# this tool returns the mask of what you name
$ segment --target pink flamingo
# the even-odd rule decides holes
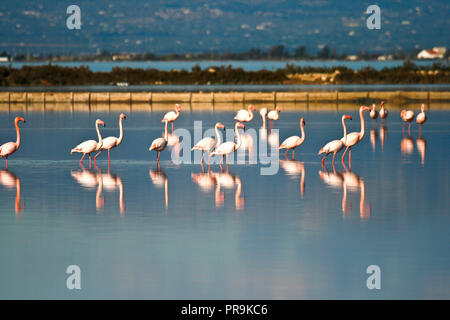
[[[295,148],[299,147],[305,140],[304,124],[305,126],[306,124],[304,118],[301,118],[300,121],[301,137],[297,136],[292,136],[288,138],[280,145],[279,150],[284,149],[286,149],[285,156],[287,160],[287,154],[289,150],[292,150],[292,159],[294,159]]]
[[[103,138],[103,143],[101,147],[99,152],[94,156],[94,161],[95,163],[96,159],[100,154],[103,150],[108,150],[108,168],[110,164],[110,150],[114,148],[119,146],[122,142],[123,138],[123,131],[122,120],[126,118],[125,114],[121,113],[119,117],[119,129],[120,133],[118,138],[116,137],[111,136],[104,139]]]
[[[172,134],[173,132],[173,122],[179,117],[181,109],[181,107],[179,104],[175,104],[175,111],[171,111],[166,113],[163,118],[161,122],[165,122],[166,121],[171,123],[172,125]]]
[[[388,116],[388,111],[386,108],[385,110],[384,101],[381,101],[381,108],[379,114],[381,119],[385,120]]]
[[[149,149],[149,151],[154,150],[158,152],[157,161],[159,164],[159,160],[161,152],[166,148],[168,141],[168,120],[165,120],[165,128],[164,137],[161,137],[154,140],[153,141]]]
[[[277,121],[279,118],[279,114],[281,111],[279,107],[277,105],[274,109],[269,112],[267,116],[270,121],[271,126],[273,129],[273,121]]]
[[[6,169],[8,169],[8,157],[14,153],[19,149],[21,143],[21,139],[20,130],[18,125],[20,121],[21,121],[25,123],[27,122],[21,117],[15,117],[15,122],[14,120],[16,131],[17,137],[16,142],[7,142],[0,146],[0,158],[5,157],[6,163]]]
[[[349,164],[351,167],[351,148],[361,141],[363,139],[365,132],[365,125],[363,112],[366,111],[370,111],[370,108],[365,106],[361,106],[359,110],[360,119],[361,123],[361,128],[360,132],[353,132],[348,134],[346,140],[344,136],[341,140],[345,144],[346,148],[342,156],[342,161],[344,161],[345,153],[346,155],[347,150],[349,150]]]
[[[221,123],[217,122],[215,126],[215,132],[217,139],[217,144],[214,137],[206,137],[200,140],[191,150],[191,151],[195,150],[199,150],[203,152],[202,153],[201,163],[203,163],[204,155],[205,151],[206,152],[208,153],[209,163],[210,161],[210,151],[215,147],[219,146],[221,143],[221,137],[218,128],[225,129],[225,126]]]
[[[255,108],[253,105],[249,105],[247,109],[248,110],[243,109],[239,110],[234,118],[236,121],[241,122],[249,122],[253,119],[254,113],[253,115],[253,110],[255,110]]]
[[[372,109],[369,114],[371,119],[376,121],[378,117],[378,111],[376,110],[376,106],[374,103],[372,106]]]
[[[322,166],[326,167],[325,166],[324,162],[327,156],[331,153],[333,153],[333,155],[332,164],[334,168],[334,162],[336,154],[344,147],[346,142],[347,136],[347,131],[345,123],[345,119],[349,119],[352,120],[351,116],[347,115],[343,115],[341,119],[342,124],[344,132],[344,141],[340,140],[334,140],[328,143],[318,151],[319,156],[320,154],[325,153],[325,155],[322,160]]]
[[[416,123],[420,125],[420,134],[421,136],[422,126],[426,121],[427,119],[425,112],[425,106],[423,103],[421,106],[421,111],[416,117]]]
[[[89,156],[89,169],[91,166],[91,153],[95,152],[101,149],[103,142],[99,129],[99,124],[105,127],[105,123],[101,120],[97,119],[95,123],[95,125],[98,137],[98,142],[94,140],[88,140],[81,143],[71,150],[70,154],[77,153],[83,153],[83,157],[79,160],[81,165],[86,154],[90,155]]]
[[[228,155],[238,150],[242,144],[241,137],[238,130],[239,127],[245,130],[245,126],[241,123],[236,121],[235,128],[235,133],[237,137],[237,143],[230,141],[225,142],[216,147],[215,151],[211,152],[211,156],[213,156],[217,155],[222,156],[222,158],[220,162],[220,166],[222,164],[224,155],[225,157],[226,155],[226,160],[227,168],[228,170]]]
[[[410,110],[402,110],[401,113],[401,117],[405,124],[407,121],[409,124],[408,129],[408,133],[410,136],[410,129],[411,123],[414,119],[414,111]],[[402,130],[404,131],[404,123],[403,126]]]

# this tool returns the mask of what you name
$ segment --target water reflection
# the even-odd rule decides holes
[[[401,141],[401,153],[404,155],[409,155],[413,153],[414,149],[414,142],[410,134],[407,135],[409,136],[405,136],[403,133],[403,138]]]
[[[337,189],[343,188],[341,211],[342,210],[344,217],[348,216],[352,209],[352,204],[347,201],[347,195],[348,191],[353,192],[360,192],[360,202],[359,211],[361,219],[366,219],[370,218],[371,210],[370,204],[366,203],[365,194],[365,182],[363,178],[355,173],[349,170],[344,166],[345,172],[338,172],[333,165],[333,171],[331,172],[324,166],[325,171],[319,170],[319,176],[323,182],[332,188]]]
[[[215,196],[216,202],[216,207],[220,207],[224,205],[225,197],[225,192],[222,190],[225,189],[231,190],[235,189],[235,204],[236,210],[240,210],[244,209],[245,205],[245,196],[241,196],[242,192],[242,180],[236,175],[232,174],[227,171],[223,171],[217,172],[210,173],[214,176],[216,184]]]
[[[304,162],[302,162],[294,160],[280,160],[280,165],[287,174],[293,178],[296,178],[300,176],[300,195],[302,199],[303,199],[305,188],[305,171]]]
[[[425,160],[426,146],[427,142],[425,138],[423,138],[421,134],[420,134],[418,138],[416,140],[416,144],[417,150],[418,150],[421,157],[421,164],[424,165]]]
[[[376,142],[378,135],[378,131],[376,127],[375,129],[371,129],[370,134],[370,144],[371,142],[373,152],[375,152],[376,146]]]
[[[118,190],[119,192],[119,207],[120,213],[122,216],[125,212],[124,191],[124,187],[123,182],[120,176],[112,173],[108,170],[108,173],[102,173],[100,169],[98,169],[97,177],[99,182],[99,189],[102,194],[103,189],[110,192]],[[102,200],[102,208],[104,204],[104,200]]]
[[[21,182],[19,177],[11,171],[7,170],[0,169],[0,184],[8,189],[16,189],[16,195],[14,203],[15,205],[15,211],[16,215],[17,215],[24,210],[24,205],[21,201]]]
[[[168,208],[169,199],[168,194],[168,178],[164,171],[161,169],[159,165],[158,166],[156,170],[149,169],[149,176],[152,182],[156,187],[160,188],[164,188],[165,207]]]
[[[379,135],[381,144],[381,148],[383,152],[384,150],[384,145],[387,135],[387,131],[388,131],[387,127],[383,122],[381,126]]]
[[[102,197],[103,183],[102,179],[95,173],[90,169],[86,169],[82,163],[80,163],[80,170],[71,170],[71,175],[78,184],[85,189],[90,190],[96,190],[96,204],[97,214],[104,206],[104,198]]]

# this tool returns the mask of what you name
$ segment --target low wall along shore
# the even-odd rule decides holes
[[[85,103],[89,104],[104,103],[214,103],[270,103],[275,104],[287,102],[304,102],[308,103],[325,102],[346,102],[351,101],[364,103],[368,101],[381,100],[398,103],[419,101],[424,103],[432,101],[450,101],[450,91],[373,91],[351,92],[326,91],[326,92],[315,91],[313,92],[210,92],[206,93],[202,92],[183,92],[179,93],[173,92],[0,92],[0,103],[45,103]]]

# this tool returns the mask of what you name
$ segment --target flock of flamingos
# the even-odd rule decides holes
[[[201,162],[203,165],[204,153],[208,153],[209,161],[212,156],[221,156],[220,166],[225,156],[228,168],[228,156],[239,149],[243,143],[238,128],[246,129],[244,123],[252,121],[255,108],[252,104],[246,109],[239,110],[234,118],[236,122],[235,126],[236,142],[232,141],[222,142],[218,130],[219,128],[224,129],[224,125],[216,122],[215,129],[217,140],[213,137],[206,137],[196,143],[191,151],[198,150],[202,152]],[[384,121],[388,116],[388,111],[382,101],[379,113],[374,103],[372,108],[365,106],[360,106],[359,111],[361,130],[357,132],[347,133],[345,120],[352,120],[351,116],[343,115],[341,119],[343,130],[343,137],[329,142],[319,150],[318,154],[324,154],[322,161],[323,166],[328,155],[333,154],[332,163],[334,167],[335,156],[345,147],[341,160],[344,164],[345,153],[349,153],[348,160],[351,167],[351,156],[352,148],[362,140],[365,134],[364,111],[368,111],[372,119],[376,120],[380,116]],[[122,113],[119,117],[119,137],[111,136],[103,139],[99,129],[99,125],[105,127],[105,123],[98,118],[95,123],[98,140],[88,140],[81,143],[72,149],[70,153],[82,153],[80,165],[85,156],[89,155],[89,166],[91,166],[91,154],[95,152],[94,162],[103,151],[108,150],[108,166],[110,162],[110,150],[121,145],[123,138],[123,121],[127,116]],[[174,111],[167,112],[161,121],[165,123],[163,137],[156,138],[151,144],[149,150],[157,151],[157,162],[159,163],[161,152],[165,150],[168,143],[168,123],[171,123],[173,133],[173,123],[180,116],[181,106],[176,103]],[[0,146],[0,158],[4,157],[6,161],[6,170],[8,167],[8,157],[18,151],[21,141],[19,122],[25,122],[24,118],[15,116],[15,125],[17,136],[16,142],[7,142]],[[304,126],[306,125],[305,119],[301,117],[300,122],[301,136],[290,136],[279,145],[279,149],[286,149],[285,153],[286,159],[288,150],[292,150],[292,156],[294,160],[294,153],[296,148],[302,145],[305,140]],[[260,111],[264,126],[268,118],[273,128],[273,121],[279,120],[280,107],[276,107],[270,111],[263,107]],[[408,132],[415,117],[414,110],[402,110],[400,116],[405,123],[409,123]],[[420,125],[420,131],[427,118],[424,109],[424,104],[421,104],[421,111],[416,118],[416,123]]]
[[[203,173],[192,174],[192,179],[202,187],[209,189],[212,185],[216,185],[216,205],[220,207],[224,200],[220,187],[229,188],[237,186],[235,197],[236,207],[239,210],[243,208],[245,201],[241,195],[242,183],[238,176],[228,174],[228,156],[240,148],[246,138],[240,135],[239,128],[246,129],[244,124],[253,120],[255,107],[251,105],[246,109],[239,110],[234,118],[236,122],[235,126],[236,142],[232,141],[222,142],[219,129],[225,129],[224,125],[218,122],[214,127],[216,137],[206,137],[197,142],[191,151],[197,150],[202,152],[201,162]],[[345,215],[349,210],[349,205],[347,201],[347,190],[361,190],[360,207],[361,217],[366,218],[370,215],[370,209],[365,204],[365,185],[363,179],[352,172],[347,170],[344,161],[345,153],[349,153],[348,161],[351,169],[351,149],[362,140],[365,134],[364,112],[367,111],[375,122],[379,116],[384,122],[388,116],[388,112],[382,101],[379,113],[374,103],[371,108],[362,105],[359,110],[361,130],[357,132],[347,133],[345,121],[353,119],[348,115],[342,115],[341,122],[343,129],[343,137],[329,142],[319,150],[318,155],[323,154],[322,163],[325,171],[319,171],[320,178],[326,183],[333,187],[343,187],[342,210]],[[79,163],[84,170],[71,173],[74,178],[90,188],[97,186],[96,205],[98,209],[103,207],[102,190],[118,188],[120,213],[124,213],[125,207],[123,198],[124,188],[121,178],[109,173],[111,149],[118,147],[123,142],[123,121],[127,116],[122,113],[119,117],[119,137],[112,137],[102,138],[98,125],[106,126],[102,120],[97,119],[95,124],[98,140],[88,140],[81,143],[72,149],[71,153],[83,153]],[[171,123],[173,133],[173,123],[180,116],[181,108],[177,103],[174,110],[165,114],[162,120],[164,124],[164,132],[163,137],[156,138],[150,145],[149,150],[157,152],[158,171],[150,170],[149,174],[154,184],[165,188],[165,205],[168,206],[168,180],[163,171],[159,170],[159,161],[160,155],[170,143],[171,138],[168,133],[168,124]],[[301,173],[300,193],[303,198],[304,188],[305,170],[302,163],[288,160],[287,153],[292,149],[292,160],[296,148],[302,145],[305,140],[305,118],[300,118],[300,128],[301,136],[293,136],[289,137],[279,144],[276,136],[276,145],[280,150],[285,149],[286,160],[281,160],[280,164],[286,170],[289,175]],[[17,213],[23,210],[20,199],[20,180],[8,171],[8,157],[19,149],[21,142],[19,122],[26,122],[22,117],[15,117],[15,125],[17,136],[16,142],[8,142],[0,146],[0,157],[4,157],[6,161],[6,171],[0,169],[0,182],[6,179],[12,188],[14,183],[17,190],[15,205]],[[94,153],[94,166],[97,158],[102,152],[108,150],[108,174],[100,174],[102,178],[85,170],[82,162],[87,153],[89,157],[89,167],[91,167],[91,154]],[[213,175],[204,173],[203,160],[207,152],[210,165],[212,156],[221,156],[220,166],[223,172],[222,163],[224,156],[227,160],[227,174],[218,172]],[[420,137],[422,126],[427,119],[423,103],[420,112],[416,117],[413,110],[402,110],[400,116],[404,122],[403,131],[407,122],[409,136],[411,124],[415,118],[420,127]],[[269,127],[273,128],[273,122],[279,119],[280,108],[276,107],[272,110],[263,107],[260,111],[264,128],[266,128],[266,118],[270,121]],[[341,159],[346,172],[342,174],[336,171],[334,165],[335,155],[344,149]],[[330,173],[325,166],[325,158],[333,153],[332,165],[334,170]],[[370,138],[374,148],[374,138],[372,129]],[[211,178],[215,179],[221,183],[215,183]],[[404,147],[402,142],[402,153]]]

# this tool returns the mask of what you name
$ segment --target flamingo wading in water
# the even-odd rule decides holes
[[[273,121],[275,121],[279,119],[279,112],[281,112],[280,108],[277,105],[274,109],[269,112],[267,116],[270,121],[271,125],[272,129],[273,127]]]
[[[359,112],[361,124],[361,128],[360,132],[353,132],[348,134],[346,138],[345,137],[341,138],[341,141],[345,143],[346,148],[342,156],[342,161],[344,161],[345,153],[346,155],[347,150],[349,150],[349,162],[351,166],[351,148],[362,140],[364,136],[365,132],[365,124],[363,111],[370,111],[370,108],[366,106],[362,106],[359,108]]]
[[[202,153],[201,163],[203,163],[204,155],[205,151],[206,152],[208,153],[209,163],[210,161],[210,153],[211,149],[220,145],[221,143],[221,136],[218,130],[218,128],[225,129],[225,126],[221,123],[217,122],[215,126],[215,132],[217,139],[217,144],[214,137],[206,137],[200,140],[191,150],[191,151],[195,150],[199,150],[203,152]]]
[[[420,125],[420,135],[421,137],[422,125],[426,122],[427,118],[425,112],[425,106],[423,103],[421,106],[421,111],[416,117],[416,123]]]
[[[237,137],[237,143],[230,141],[225,142],[219,145],[211,154],[211,156],[217,155],[222,156],[222,158],[220,162],[221,165],[223,161],[223,157],[226,156],[226,161],[227,167],[228,169],[228,155],[238,150],[240,147],[242,143],[240,134],[238,130],[239,127],[243,129],[245,129],[245,127],[242,123],[238,122],[235,125],[235,133]]]
[[[328,143],[318,151],[319,156],[320,154],[325,153],[325,155],[322,159],[322,166],[326,167],[325,166],[324,162],[327,156],[331,153],[333,153],[332,165],[334,166],[334,162],[336,154],[344,147],[347,139],[347,132],[345,123],[345,119],[349,119],[352,120],[351,116],[347,115],[343,115],[341,119],[342,124],[344,132],[344,141],[340,140],[334,140]]]
[[[89,156],[89,167],[91,167],[91,153],[95,152],[101,149],[103,142],[99,129],[99,124],[100,124],[104,127],[106,126],[104,122],[102,120],[98,119],[97,119],[95,123],[97,133],[98,137],[98,142],[94,140],[88,140],[78,145],[70,151],[71,154],[76,153],[83,153],[83,157],[79,160],[81,165],[86,154],[90,155]]]
[[[389,110],[385,109],[384,105],[384,101],[381,101],[381,108],[379,112],[380,118],[384,120],[385,119],[388,117],[388,111]]]
[[[247,109],[248,110],[243,109],[239,110],[234,118],[236,121],[241,122],[249,122],[253,119],[254,113],[253,115],[253,110],[255,110],[255,108],[253,105],[249,105]]]
[[[414,119],[414,111],[410,110],[402,110],[401,113],[401,117],[405,124],[407,122],[409,123],[408,128],[408,133],[410,136],[410,129],[411,123]],[[402,129],[404,132],[404,123]]]
[[[181,109],[181,107],[179,104],[175,104],[175,111],[171,111],[166,113],[163,118],[161,122],[165,122],[166,121],[171,123],[172,125],[172,134],[173,132],[173,122],[179,117]]]
[[[94,162],[103,150],[108,150],[108,167],[110,163],[110,150],[120,145],[123,139],[123,131],[122,120],[126,118],[125,114],[121,113],[119,117],[119,129],[120,133],[118,138],[116,137],[111,136],[104,139],[103,138],[103,143],[101,147],[99,152],[94,156]]]
[[[371,119],[377,121],[378,115],[378,111],[376,110],[376,106],[374,103],[372,106],[372,109],[369,114],[371,118]]]
[[[164,137],[161,137],[154,140],[153,141],[149,149],[149,151],[154,150],[158,152],[157,161],[159,164],[159,160],[161,152],[166,148],[168,140],[168,120],[165,120],[165,128]]]
[[[8,157],[14,153],[19,149],[21,143],[21,139],[20,130],[18,125],[21,121],[25,123],[27,122],[21,117],[15,117],[14,123],[15,123],[16,132],[17,138],[16,137],[16,142],[8,142],[0,146],[0,158],[5,157],[6,163],[6,169],[8,169]]]
[[[304,118],[300,118],[300,123],[301,137],[297,136],[292,136],[288,138],[280,145],[279,149],[286,149],[285,156],[287,159],[287,152],[292,149],[292,159],[294,159],[295,148],[299,147],[305,140],[305,136],[304,125],[306,125]]]

